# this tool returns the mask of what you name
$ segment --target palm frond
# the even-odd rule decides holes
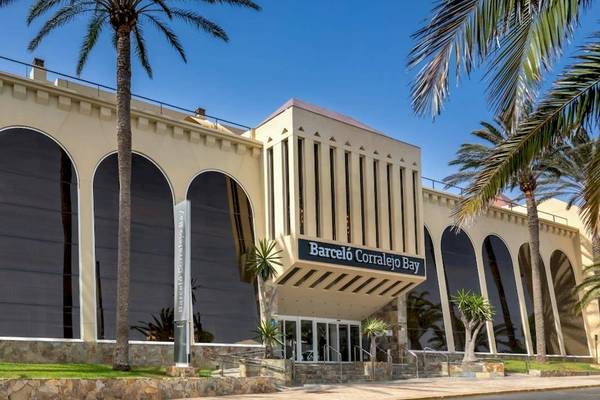
[[[173,9],[172,12],[174,18],[179,19],[191,25],[197,29],[202,30],[223,41],[228,42],[229,38],[225,31],[220,26],[213,22],[190,10],[178,9]]]
[[[256,3],[250,0],[201,0],[206,3],[211,4],[228,4],[234,6],[239,6],[253,9],[257,11],[261,11],[261,7]]]
[[[591,233],[597,235],[600,231],[600,150],[596,149],[586,168],[587,179],[583,193],[583,197],[581,207],[581,215],[586,226]]]
[[[134,38],[136,54],[142,66],[146,72],[151,79],[153,77],[153,73],[151,65],[149,61],[142,29],[139,25],[134,29]]]
[[[32,51],[36,49],[43,39],[47,37],[51,32],[58,28],[63,26],[74,19],[77,16],[86,12],[90,11],[89,5],[85,4],[73,3],[59,9],[42,27],[35,37],[31,41],[28,46],[28,50]]]
[[[597,125],[600,115],[600,35],[594,35],[594,41],[582,48],[580,53],[576,58],[576,62],[565,70],[533,114],[522,122],[516,134],[497,148],[471,186],[454,217],[461,223],[486,208],[488,204],[519,170],[530,164],[532,160],[565,138],[573,135],[573,127],[579,125],[590,126]],[[589,229],[598,224],[597,220],[587,218]]]
[[[36,19],[55,6],[69,0],[36,0],[31,7],[27,15],[26,20],[27,24],[29,25]]]
[[[87,32],[80,49],[78,61],[76,69],[77,74],[80,75],[86,63],[88,58],[91,51],[95,45],[102,31],[103,26],[107,19],[107,15],[103,13],[96,13],[90,20],[87,28]]]
[[[178,53],[184,62],[187,62],[187,58],[184,49],[179,40],[176,34],[164,23],[159,19],[151,15],[145,15],[151,22],[155,27],[158,30],[162,33],[167,41]]]

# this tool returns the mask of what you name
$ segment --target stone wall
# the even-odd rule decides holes
[[[268,393],[277,391],[273,378],[264,377],[242,378],[223,377],[225,378],[176,378],[154,379],[145,378],[135,379],[126,378],[116,379],[34,379],[28,380],[16,379],[0,380],[0,399],[23,400],[51,400],[56,399],[87,400],[91,399],[100,400],[108,399],[147,400],[164,400],[168,399],[241,394]]]
[[[114,345],[112,342],[55,341],[18,340],[0,340],[0,362],[29,363],[74,363],[111,364]],[[132,366],[165,366],[173,364],[173,344],[148,343],[138,343],[130,344],[130,362]],[[215,360],[218,354],[229,353],[255,352],[263,347],[257,346],[238,346],[232,345],[210,346],[198,344],[192,346],[192,362],[195,367],[204,368],[217,366]]]

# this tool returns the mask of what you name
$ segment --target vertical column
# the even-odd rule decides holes
[[[404,172],[404,194],[405,198],[404,205],[404,218],[405,228],[404,226],[406,248],[405,253],[414,254],[416,249],[415,233],[415,217],[414,210],[415,212],[413,189],[413,170],[406,168]]]
[[[370,157],[365,157],[365,165],[364,163],[365,171],[364,177],[365,185],[365,202],[366,224],[366,241],[368,246],[372,247],[376,247],[376,239],[375,234],[376,230],[375,223],[375,213],[374,178],[374,160]]]
[[[401,206],[400,176],[400,168],[397,164],[392,164],[391,174],[392,206],[391,208],[392,212],[392,222],[393,232],[392,236],[393,240],[392,246],[392,250],[397,251],[403,251],[402,246],[402,235]]]
[[[330,240],[333,238],[332,231],[332,221],[331,198],[330,167],[330,155],[329,151],[330,147],[326,141],[322,141],[320,148],[321,161],[320,166],[321,207],[321,236],[325,239]]]
[[[546,269],[545,270],[547,282],[542,282],[542,285],[547,284],[548,286],[550,296],[552,305],[552,309],[554,317],[555,325],[559,347],[561,355],[566,355],[566,352],[564,344],[564,338],[562,332],[560,317],[557,306],[555,293],[553,279],[551,272],[550,264],[551,258],[542,256],[543,260],[543,266],[539,266]],[[544,254],[542,248],[539,253]]]
[[[519,304],[519,308],[524,335],[526,343],[526,347],[529,355],[535,354],[535,347],[534,349],[529,323],[528,314],[524,292],[524,283],[521,278],[520,267],[517,256],[513,250],[511,253],[511,257],[516,285]],[[516,249],[516,253],[518,255],[519,247],[517,245]]]
[[[398,344],[400,349],[408,349],[409,347],[408,339],[407,312],[407,293],[405,292],[397,296],[397,308],[398,330]]]
[[[300,210],[299,197],[299,174],[301,174],[305,171],[298,171],[298,159],[299,155],[298,146],[298,138],[292,135],[288,136],[288,155],[289,165],[288,176],[290,192],[290,232],[298,234],[300,230],[300,219],[299,214]]]
[[[351,177],[351,196],[352,228],[352,240],[354,244],[362,244],[362,231],[361,208],[361,198],[360,174],[359,170],[360,166],[360,154],[353,152],[351,154],[351,163],[350,167]]]
[[[487,287],[484,268],[485,268],[482,257],[482,244],[479,239],[474,237],[473,239],[473,243],[479,280],[481,293],[484,298],[489,301],[489,297]],[[489,321],[486,323],[486,327],[490,351],[492,353],[497,353],[494,331],[493,330],[493,321]]]
[[[415,208],[416,206],[417,216],[416,220],[417,222],[416,230],[417,238],[416,238],[418,245],[418,254],[423,256],[425,251],[424,238],[424,228],[423,205],[423,196],[421,176],[420,170],[415,170],[415,186],[416,192],[414,197],[416,201]]]
[[[335,172],[336,176],[336,203],[337,225],[337,240],[343,242],[347,241],[346,201],[345,172],[345,150],[341,147],[336,148]]]
[[[94,239],[93,187],[93,169],[89,171],[79,171],[79,241],[80,278],[79,283],[81,322],[81,338],[85,341],[97,341],[96,312],[96,277]]]
[[[316,236],[316,216],[315,193],[314,148],[314,141],[310,138],[304,138],[305,170],[305,183],[304,187],[305,201],[305,233],[307,236],[314,237]]]
[[[284,233],[285,216],[286,209],[285,206],[285,200],[283,180],[284,176],[282,157],[282,149],[283,147],[281,141],[272,146],[273,152],[273,178],[274,182],[273,189],[275,194],[273,200],[275,223],[275,232],[276,238]]]
[[[379,161],[379,185],[378,189],[379,207],[380,220],[379,223],[380,248],[385,249],[391,249],[390,240],[390,230],[388,202],[388,179],[387,175],[388,167],[388,163],[383,160]]]
[[[444,325],[446,336],[448,351],[453,352],[455,351],[455,347],[453,334],[452,321],[450,311],[451,304],[448,298],[448,293],[445,274],[445,267],[443,261],[441,249],[441,243],[439,239],[438,241],[434,235],[432,238],[434,249],[434,255],[436,262],[436,267],[438,279],[443,315]]]

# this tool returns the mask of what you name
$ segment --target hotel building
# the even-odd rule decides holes
[[[255,282],[244,267],[244,256],[251,243],[263,237],[276,240],[284,258],[274,281],[273,310],[285,336],[280,355],[301,362],[355,361],[364,357],[361,323],[373,315],[389,321],[391,329],[382,345],[396,357],[403,350],[460,352],[464,346],[464,333],[450,298],[459,288],[469,289],[488,298],[497,312],[479,341],[477,351],[494,354],[534,354],[530,262],[526,218],[522,209],[499,202],[462,231],[452,227],[451,213],[461,194],[444,191],[444,186],[421,176],[421,149],[388,136],[349,117],[297,100],[290,100],[253,129],[206,117],[200,108],[193,114],[136,98],[132,105],[133,162],[132,167],[132,226],[130,314],[131,338],[147,355],[171,342],[172,330],[149,328],[172,323],[174,288],[174,205],[188,199],[191,205],[191,275],[195,351],[255,347],[260,308]],[[115,337],[117,218],[118,191],[114,94],[101,88],[60,77],[50,80],[43,68],[32,68],[28,77],[0,72],[0,361],[28,355],[26,359],[93,361],[98,349],[110,349]],[[573,287],[582,279],[582,266],[590,262],[591,245],[575,210],[565,211],[562,201],[552,200],[540,205],[540,229],[544,306],[548,354],[560,356],[595,356],[594,336],[599,332],[597,303],[577,315],[572,309],[578,299]],[[40,357],[40,346],[53,351]]]

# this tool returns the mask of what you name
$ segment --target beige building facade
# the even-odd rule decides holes
[[[488,325],[479,352],[533,354],[526,218],[521,211],[495,206],[462,231],[453,230],[450,215],[458,196],[426,187],[421,175],[421,149],[387,136],[351,118],[292,99],[253,129],[207,118],[201,109],[192,114],[137,100],[132,104],[133,166],[132,290],[130,304],[132,339],[161,345],[172,340],[173,284],[173,205],[187,199],[191,203],[191,259],[195,346],[257,346],[253,332],[260,318],[255,281],[244,268],[244,256],[254,241],[264,238],[276,240],[283,257],[274,282],[274,314],[284,334],[280,356],[301,361],[353,361],[365,358],[360,324],[372,315],[382,315],[393,325],[385,345],[394,350],[461,351],[461,337],[450,298],[457,288],[469,288],[488,297],[497,310],[497,318]],[[0,165],[0,268],[2,292],[0,296],[0,335],[4,340],[113,343],[116,270],[116,152],[114,94],[66,79],[49,80],[44,69],[35,68],[28,78],[0,72],[0,150],[5,152]],[[562,212],[557,201],[541,221],[541,252],[545,268],[549,353],[562,356],[593,355],[598,324],[597,305],[578,316],[568,310],[577,298],[572,289],[582,278],[582,265],[589,259],[585,236],[575,216]]]

